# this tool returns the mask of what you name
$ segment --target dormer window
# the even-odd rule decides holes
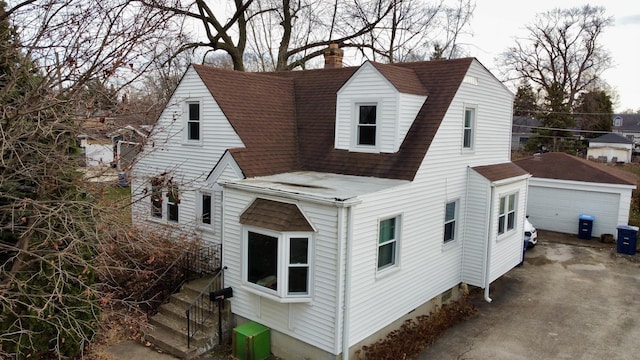
[[[358,113],[359,115],[357,129],[357,146],[376,146],[377,120],[377,104],[358,104]]]

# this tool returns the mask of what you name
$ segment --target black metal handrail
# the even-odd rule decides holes
[[[171,283],[177,270],[178,276],[178,281],[171,285],[170,289],[158,297],[154,296],[152,300],[154,303],[159,304],[166,302],[169,297],[180,289],[185,282],[218,273],[221,267],[222,244],[204,246],[200,246],[183,253],[148,287],[144,299],[148,293],[157,291],[156,286],[160,283]],[[151,306],[147,311],[150,316],[155,310],[157,306]]]
[[[190,251],[186,256],[183,266],[184,272],[184,281],[188,281],[210,275],[216,274],[220,271],[222,259],[221,260],[222,248],[222,244],[217,244],[204,247],[200,247],[194,251]]]
[[[206,321],[213,316],[214,312],[213,304],[208,295],[213,291],[222,289],[224,285],[224,271],[226,267],[222,268],[219,268],[219,270],[204,288],[200,292],[196,298],[194,299],[186,310],[187,326],[187,340],[188,348],[190,348],[191,341],[197,332],[203,328]],[[217,325],[221,328],[221,323]]]

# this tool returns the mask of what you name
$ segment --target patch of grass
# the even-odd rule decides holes
[[[125,188],[117,186],[112,186],[104,189],[104,193],[103,197],[107,200],[118,201],[129,201],[131,194],[131,189],[128,187]]]

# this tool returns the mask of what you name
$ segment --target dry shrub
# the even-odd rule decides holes
[[[466,320],[473,316],[477,313],[477,309],[467,297],[463,297],[462,299],[445,305],[440,309],[429,315],[423,315],[416,318],[405,321],[401,328],[390,333],[383,339],[369,346],[365,346],[356,352],[356,358],[370,360],[412,359],[427,347],[435,342],[435,340],[444,334],[446,330],[456,324]]]
[[[188,252],[192,251],[198,247],[200,242],[197,238],[163,232],[153,231],[148,228],[133,227],[127,231],[114,231],[106,236],[104,241],[99,250],[98,262],[97,266],[99,282],[102,287],[103,296],[100,302],[102,307],[108,307],[113,303],[136,308],[148,313],[153,313],[164,300],[179,287],[183,279],[184,269],[184,261]]]

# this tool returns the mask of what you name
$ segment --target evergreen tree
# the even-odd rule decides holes
[[[514,100],[514,105],[513,114],[517,116],[531,116],[535,117],[538,111],[538,107],[535,94],[531,85],[527,80],[523,80],[517,89]]]
[[[578,105],[575,111],[578,113],[582,123],[582,129],[592,131],[607,132],[611,132],[612,128],[612,121],[613,115],[612,102],[610,97],[605,91],[599,90],[589,91],[591,92],[582,93],[578,98]],[[602,135],[599,133],[585,133],[585,137],[596,137]]]

